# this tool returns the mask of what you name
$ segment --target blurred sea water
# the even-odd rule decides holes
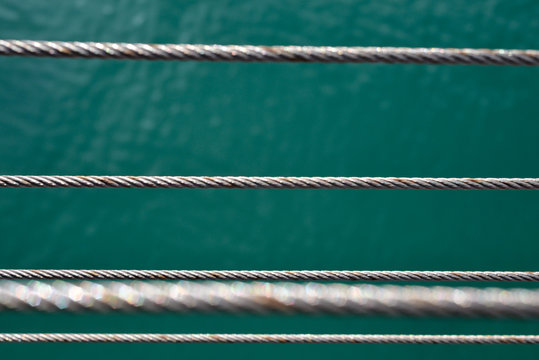
[[[456,66],[198,63],[0,58],[0,174],[230,175],[520,177],[539,177],[539,68]],[[537,270],[539,246],[539,194],[534,192],[211,190],[140,190],[2,189],[0,199],[0,268],[256,269],[458,270]],[[531,0],[449,1],[406,0],[372,1],[115,1],[4,0],[0,2],[0,38],[11,39],[239,44],[416,46],[502,48],[539,48],[539,2]],[[286,316],[151,315],[0,314],[0,332],[161,332],[344,333],[537,334],[536,321]],[[256,345],[3,345],[0,351],[8,358],[67,358],[88,359],[107,355],[136,358],[181,356],[272,359],[277,357],[382,356],[452,359],[458,356],[498,358],[537,358],[537,349],[516,346]]]

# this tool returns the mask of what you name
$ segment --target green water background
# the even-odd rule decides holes
[[[388,65],[252,64],[108,61],[0,58],[0,174],[230,175],[539,177],[538,68]],[[193,190],[138,190],[2,189],[0,196],[0,268],[258,269],[461,270],[538,270],[538,192]],[[184,43],[411,46],[511,48],[539,48],[539,1],[444,1],[410,0],[376,1],[77,1],[1,0],[0,5],[0,37],[18,39]],[[283,316],[6,314],[0,313],[0,332],[153,332],[390,333],[537,334],[539,327],[535,321]],[[538,358],[534,347],[504,346],[302,345],[84,345],[2,344],[2,358],[64,358],[93,359],[97,356],[140,358],[166,357],[283,358],[312,358],[374,356],[451,359],[457,356],[495,358]]]

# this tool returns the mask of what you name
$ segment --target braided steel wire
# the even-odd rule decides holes
[[[0,175],[0,187],[79,188],[158,188],[239,189],[413,189],[436,190],[539,190],[539,178],[431,178],[409,177],[271,177],[217,176],[213,177],[205,176],[48,176]]]
[[[302,270],[290,271],[258,270],[105,270],[47,269],[0,269],[0,279],[79,280],[245,280],[258,281],[262,280],[301,281],[483,281],[534,282],[539,281],[539,272],[472,271],[344,271],[322,270]]]
[[[0,343],[11,342],[34,343],[40,342],[55,343],[280,343],[318,343],[337,344],[341,343],[358,344],[539,344],[539,335],[409,335],[385,334],[381,335],[361,334],[148,334],[132,333],[128,334],[70,333],[0,333]]]
[[[399,64],[436,64],[459,65],[518,65],[535,66],[539,65],[539,50],[476,49],[381,47],[340,47],[318,46],[272,46],[226,45],[178,44],[109,43],[103,42],[69,42],[18,40],[0,40],[0,56],[21,56],[71,58],[82,58],[156,60],[250,62],[305,62],[328,63],[376,63]]]
[[[183,313],[187,312],[266,313],[276,312],[283,313],[380,315],[437,316],[539,318],[539,289],[500,289],[496,288],[442,287],[353,285],[309,283],[300,284],[296,283],[232,282],[146,282],[142,281],[122,282],[82,282],[78,284],[59,281],[50,282],[32,281],[24,283],[5,280],[0,282],[0,310],[54,312],[59,311],[78,312],[82,311],[161,312],[165,311]]]

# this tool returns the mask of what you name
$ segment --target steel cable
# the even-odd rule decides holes
[[[281,271],[267,270],[99,270],[55,269],[0,269],[0,279],[76,280],[234,280],[267,281],[271,280],[292,281],[471,281],[522,282],[539,282],[539,272],[479,271],[354,271],[312,270]]]
[[[440,190],[539,190],[539,178],[432,178],[410,177],[270,177],[220,176],[211,177],[207,176],[46,176],[14,175],[0,175],[0,187],[49,188],[154,188],[241,189],[407,189]]]
[[[0,282],[0,311],[35,311],[56,312],[60,311],[77,312],[83,311],[158,312],[187,312],[264,313],[346,314],[365,315],[467,317],[492,317],[539,318],[539,289],[501,289],[495,288],[396,286],[354,285],[313,283],[215,282],[146,282],[142,281],[122,282],[82,282],[78,284],[59,281],[50,282],[30,281],[26,283],[5,280]]]
[[[0,56],[21,56],[71,58],[92,58],[109,59],[205,61],[250,62],[305,62],[328,63],[367,63],[412,64],[481,65],[518,65],[535,66],[539,65],[539,50],[533,50],[428,48],[384,47],[341,47],[319,46],[272,46],[226,45],[178,44],[109,43],[105,42],[72,42],[15,40],[0,40]]]
[[[539,344],[539,335],[408,335],[386,334],[382,335],[360,334],[139,334],[134,333],[126,334],[72,333],[0,333],[0,343],[12,342],[33,343],[39,342],[56,343],[280,343],[318,343],[337,344],[341,343],[358,344]]]

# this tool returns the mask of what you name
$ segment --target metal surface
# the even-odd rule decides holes
[[[228,176],[222,177],[192,176],[42,176],[0,175],[0,187],[29,187],[52,188],[194,188],[263,189],[406,189],[447,190],[539,190],[539,178],[443,178],[377,177],[258,177]]]
[[[377,344],[539,344],[539,335],[397,335],[389,334],[385,335],[355,334],[134,334],[60,333],[0,333],[0,342],[13,342],[34,343],[38,342],[77,343],[215,343],[334,343]]]
[[[275,280],[298,281],[463,281],[534,282],[539,281],[539,272],[513,272],[491,271],[359,271],[303,270],[292,271],[254,270],[115,270],[37,269],[0,269],[0,279],[79,280]]]
[[[12,40],[0,40],[0,56],[17,56],[120,59],[170,60],[257,62],[308,62],[363,63],[414,64],[487,65],[520,65],[535,66],[539,65],[539,50],[472,49],[371,47],[285,46],[218,45],[115,43],[93,42],[71,42]]]
[[[500,289],[496,288],[442,287],[353,285],[309,283],[299,284],[295,283],[233,282],[146,282],[142,281],[122,282],[94,282],[86,281],[79,284],[59,281],[50,282],[30,281],[26,283],[5,280],[0,282],[0,310],[29,311],[33,310],[50,312],[63,311],[75,312],[88,311],[160,312],[165,311],[182,313],[187,312],[267,313],[276,312],[283,313],[376,315],[439,316],[539,318],[539,289]]]

